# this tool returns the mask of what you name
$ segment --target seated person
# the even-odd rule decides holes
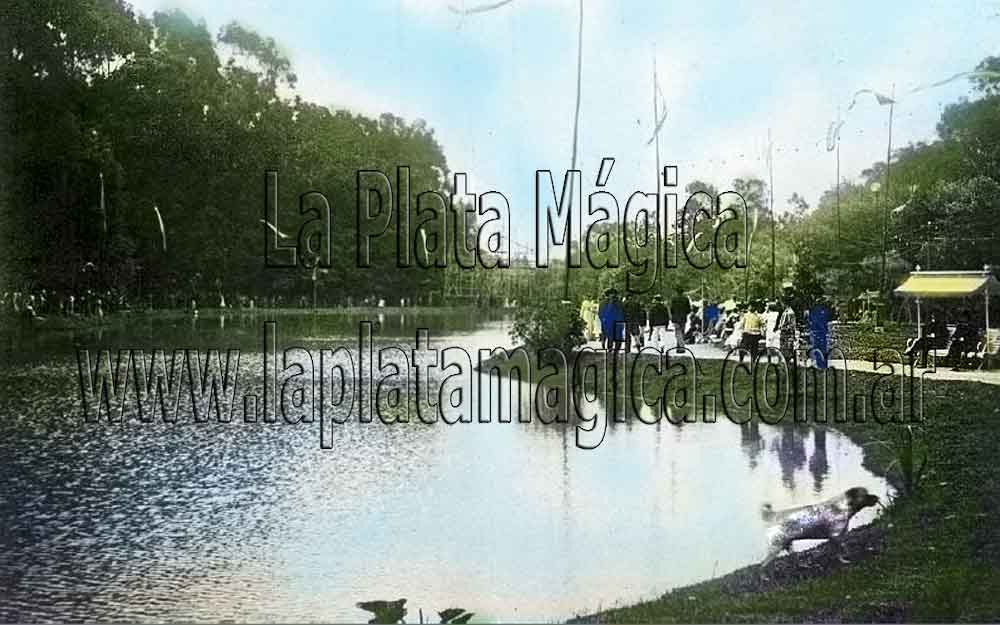
[[[952,341],[948,353],[948,359],[954,358],[955,364],[952,370],[958,370],[964,368],[965,357],[967,353],[974,352],[979,338],[977,329],[972,324],[968,311],[963,311],[960,321],[951,337]]]
[[[942,348],[946,343],[948,336],[948,330],[942,318],[936,314],[932,314],[929,321],[924,326],[920,337],[913,341],[907,348],[904,353],[908,355],[916,353],[920,359],[920,367],[927,367],[928,352],[932,349]]]
[[[692,343],[700,341],[702,334],[702,321],[697,309],[693,309],[688,316],[687,329],[684,341]]]

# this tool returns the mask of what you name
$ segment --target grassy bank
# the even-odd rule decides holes
[[[674,590],[657,599],[580,618],[592,622],[903,621],[995,621],[1000,619],[1000,435],[1000,387],[972,382],[927,382],[923,388],[923,417],[912,431],[902,424],[883,424],[873,421],[829,424],[865,448],[865,467],[888,478],[899,493],[883,515],[867,527],[850,532],[845,548],[850,564],[841,564],[827,545],[778,559],[763,576],[755,564],[720,578]],[[721,363],[701,361],[698,394],[710,392],[720,397]],[[851,395],[871,388],[878,378],[868,373],[850,373],[847,381]],[[749,392],[748,380],[737,378],[737,395]],[[646,386],[647,397],[663,388],[656,379]]]

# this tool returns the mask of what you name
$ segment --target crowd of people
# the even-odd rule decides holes
[[[47,317],[86,318],[101,321],[108,315],[136,310],[152,310],[154,306],[153,298],[150,294],[139,302],[132,301],[125,290],[115,289],[84,289],[66,292],[40,288],[24,290],[7,290],[0,293],[0,316],[39,321],[44,321]],[[206,302],[208,307],[223,310],[253,311],[259,308],[313,308],[313,301],[305,295],[286,298],[282,295],[255,297],[239,294],[228,298],[221,292],[202,296],[202,302]],[[198,316],[199,300],[198,296],[175,293],[160,299],[160,306],[167,309],[184,310],[194,316]],[[367,297],[358,299],[358,306],[384,307],[388,304],[384,298]],[[412,306],[414,302],[409,298],[400,298],[399,307]],[[352,298],[347,298],[347,307],[354,305]]]
[[[658,293],[644,304],[639,297],[629,294],[621,296],[615,287],[604,290],[600,302],[586,298],[579,307],[587,339],[599,341],[602,348],[616,352],[622,349],[627,353],[640,350],[647,345],[659,349],[684,346],[689,343],[710,343],[738,351],[741,362],[747,355],[753,362],[763,350],[779,350],[790,363],[800,352],[818,368],[826,368],[829,345],[829,325],[835,315],[829,303],[823,298],[804,304],[787,289],[781,302],[758,300],[747,303],[728,302],[724,305],[702,301],[696,307],[684,292],[678,291],[667,301]]]
[[[0,314],[12,315],[30,319],[43,319],[47,316],[56,315],[72,317],[90,317],[101,318],[110,313],[131,309],[131,305],[124,291],[107,289],[103,292],[87,289],[76,292],[68,292],[50,291],[43,288],[38,290],[24,291],[3,291],[0,295]]]

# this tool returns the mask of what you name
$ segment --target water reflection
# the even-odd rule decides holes
[[[823,483],[826,478],[829,471],[829,465],[827,457],[826,442],[827,431],[824,428],[818,427],[813,429],[813,452],[809,461],[809,470],[813,478],[813,489],[815,493],[820,493],[823,489]]]
[[[778,460],[781,465],[781,480],[789,490],[795,490],[795,475],[797,471],[806,465],[806,449],[805,440],[801,429],[791,424],[781,425],[781,435],[780,439],[771,443],[772,449],[778,456]]]
[[[364,598],[406,596],[413,612],[462,605],[486,618],[523,621],[558,620],[580,611],[643,598],[754,562],[763,555],[764,528],[757,509],[765,499],[778,507],[807,503],[857,484],[883,496],[886,485],[861,467],[861,450],[833,430],[751,425],[654,422],[647,406],[623,424],[609,422],[606,440],[594,451],[576,449],[576,422],[559,423],[560,406],[542,410],[552,423],[395,424],[348,422],[333,429],[332,450],[319,450],[318,424],[83,424],[77,414],[74,346],[244,346],[248,351],[241,366],[252,380],[261,375],[262,316],[238,315],[146,321],[61,339],[30,337],[14,346],[21,359],[0,369],[0,455],[9,459],[0,489],[0,620],[350,620],[366,618],[353,604]],[[352,345],[358,321],[306,315],[281,319],[281,336],[307,346]],[[470,352],[508,343],[504,322],[472,322],[463,314],[434,338],[434,346],[460,345]],[[386,313],[380,344],[411,344],[415,327],[441,328],[445,322]],[[474,403],[479,401],[476,385],[466,390]],[[812,489],[794,488],[811,478]],[[535,390],[525,384],[525,402]]]
[[[759,423],[756,421],[751,421],[740,425],[741,433],[741,445],[748,458],[748,465],[751,470],[755,469],[758,464],[758,459],[764,448],[762,438],[759,431]]]

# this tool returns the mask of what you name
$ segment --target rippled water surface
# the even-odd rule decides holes
[[[0,620],[209,620],[294,621],[368,620],[354,605],[359,600],[407,598],[411,622],[456,604],[494,621],[559,620],[589,610],[637,600],[752,563],[764,555],[764,529],[757,510],[763,500],[782,506],[810,503],[859,484],[884,495],[886,485],[861,467],[861,450],[840,434],[822,429],[782,427],[740,428],[724,419],[714,424],[615,425],[597,450],[576,449],[573,426],[530,424],[360,424],[353,420],[332,429],[332,450],[319,449],[319,424],[176,423],[87,424],[81,417],[75,347],[241,347],[241,376],[260,377],[263,364],[261,318],[144,320],[99,332],[7,335],[0,356]],[[462,313],[430,318],[384,315],[378,344],[412,343],[416,327],[429,327],[436,346],[461,346],[468,350],[509,343],[505,322]],[[314,348],[357,344],[357,318],[280,317],[280,341]]]

